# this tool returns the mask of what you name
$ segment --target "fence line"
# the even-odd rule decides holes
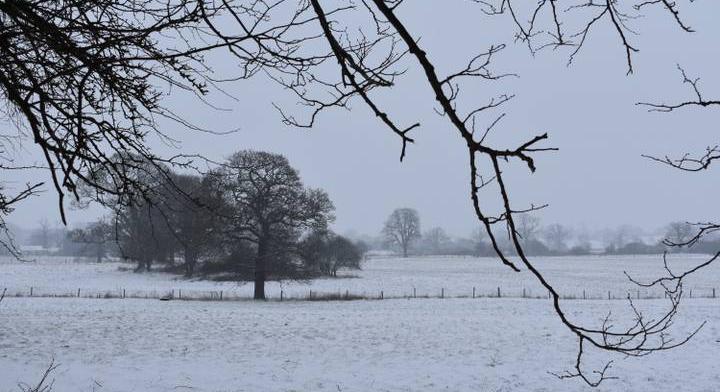
[[[433,298],[441,299],[462,298],[502,298],[525,299],[551,299],[550,292],[538,292],[524,287],[509,289],[498,286],[491,290],[474,287],[462,291],[454,289],[452,293],[443,286],[433,290],[420,290],[416,287],[411,287],[406,291],[393,293],[385,290],[352,292],[348,289],[332,291],[321,291],[310,289],[302,293],[294,289],[295,293],[289,293],[282,289],[267,296],[268,301],[318,301],[341,300],[367,300]],[[44,290],[39,287],[29,287],[25,289],[6,288],[6,297],[65,298],[142,299],[215,301],[230,301],[251,300],[253,295],[221,290],[189,290],[185,289],[149,290],[131,290],[123,288],[104,290],[78,288],[74,290]],[[661,299],[666,298],[666,292],[659,290],[648,290],[637,289],[622,292],[610,291],[600,294],[586,290],[575,293],[560,293],[561,300],[594,300]],[[717,299],[717,289],[707,287],[696,287],[683,292],[684,299],[695,299],[700,298]]]

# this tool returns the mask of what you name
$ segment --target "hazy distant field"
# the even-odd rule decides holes
[[[55,391],[239,391],[356,392],[377,391],[591,391],[576,381],[560,381],[547,372],[560,372],[572,366],[576,352],[576,341],[554,316],[548,300],[514,298],[406,299],[369,300],[341,302],[164,301],[137,299],[49,298],[8,297],[0,306],[0,392],[17,391],[18,381],[35,381],[53,357],[60,366],[55,373]],[[705,320],[709,324],[685,347],[639,359],[617,357],[612,373],[621,379],[607,381],[599,391],[716,391],[720,381],[720,299],[686,299],[672,331],[678,339]],[[369,261],[356,278],[318,280],[309,284],[283,284],[283,290],[301,295],[310,289],[329,292],[341,290],[406,294],[415,286],[419,294],[434,294],[444,286],[447,294],[469,295],[472,286],[490,292],[499,285],[506,291],[534,287],[526,274],[514,274],[491,259],[378,259]],[[250,285],[181,280],[162,273],[138,274],[117,269],[128,265],[71,263],[61,259],[43,259],[31,264],[4,260],[0,266],[0,287],[7,286],[10,293],[33,286],[38,290],[104,290],[125,288],[135,290],[223,290],[240,295],[249,295]],[[650,278],[658,258],[589,258],[575,259],[545,259],[539,264],[564,291],[621,291],[627,289],[623,268]],[[625,300],[565,300],[564,304],[571,318],[597,324],[610,309],[621,324],[628,309]],[[718,269],[713,267],[690,282],[693,287],[709,287],[718,282]],[[665,300],[642,300],[635,303],[649,317],[663,312]],[[690,257],[677,262],[686,266],[701,259]],[[596,353],[589,359],[592,364],[608,357]],[[272,283],[268,293],[275,296],[281,285]]]
[[[346,272],[354,278],[318,279],[309,283],[287,282],[270,282],[267,286],[268,297],[279,297],[281,288],[287,296],[306,296],[309,291],[330,293],[345,292],[374,296],[383,291],[386,297],[411,295],[414,287],[417,295],[439,296],[442,288],[447,296],[460,296],[471,295],[474,286],[478,295],[495,295],[499,286],[503,295],[521,296],[524,288],[527,296],[542,296],[546,294],[527,272],[515,273],[493,258],[384,258],[370,259],[363,264],[363,270]],[[172,290],[184,290],[188,296],[193,291],[223,291],[226,296],[252,296],[252,284],[190,280],[163,273],[131,273],[132,264],[74,262],[69,258],[42,258],[32,263],[22,263],[10,258],[0,259],[0,289],[7,287],[10,296],[16,293],[27,294],[32,286],[35,293],[75,293],[79,287],[82,293],[116,293],[120,290],[163,293]],[[660,256],[588,256],[578,257],[536,258],[537,265],[563,295],[581,297],[584,290],[588,297],[606,298],[609,290],[614,298],[626,297],[628,290],[635,296],[638,288],[625,278],[624,271],[639,279],[654,279],[664,273]],[[694,296],[710,296],[714,287],[720,296],[720,263],[706,269],[687,280],[685,287],[687,295],[692,288]],[[671,257],[671,266],[679,271],[689,268],[704,260],[706,256],[680,255]],[[660,291],[649,293],[643,289],[641,295],[651,294],[662,295]]]

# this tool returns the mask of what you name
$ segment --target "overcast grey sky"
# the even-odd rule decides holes
[[[571,67],[566,66],[569,50],[546,50],[533,57],[523,45],[512,43],[512,29],[506,18],[488,18],[471,2],[450,2],[408,1],[399,11],[441,72],[447,74],[465,65],[466,60],[494,43],[508,43],[508,48],[496,60],[494,70],[519,74],[521,78],[468,85],[460,101],[478,105],[501,91],[518,95],[504,110],[508,115],[492,136],[496,145],[522,140],[546,131],[551,135],[548,144],[560,148],[559,152],[542,154],[538,159],[538,173],[531,175],[525,170],[510,170],[512,197],[516,203],[550,203],[540,215],[545,223],[558,222],[597,228],[627,223],[651,229],[675,219],[702,220],[717,214],[716,196],[720,186],[711,173],[682,174],[643,158],[641,154],[680,154],[687,151],[701,151],[706,145],[716,143],[718,112],[689,109],[670,114],[649,113],[633,104],[638,101],[671,101],[690,97],[675,66],[680,62],[690,75],[702,76],[701,84],[708,96],[720,96],[720,57],[717,49],[719,2],[704,1],[684,8],[686,21],[698,31],[693,34],[682,33],[665,13],[652,12],[634,24],[641,35],[629,37],[641,51],[634,56],[636,73],[626,77],[624,53],[609,25],[599,25]],[[181,151],[220,160],[239,149],[256,149],[286,154],[308,185],[325,188],[337,207],[335,230],[378,234],[387,215],[397,206],[418,208],[424,227],[441,226],[457,236],[469,233],[476,225],[470,202],[466,146],[453,129],[433,111],[433,95],[410,58],[410,70],[394,91],[380,95],[386,109],[402,124],[420,121],[422,126],[414,135],[417,143],[409,146],[405,162],[399,163],[400,142],[357,100],[351,110],[326,112],[313,130],[287,128],[271,105],[272,101],[295,109],[293,97],[262,77],[224,86],[238,101],[214,93],[209,100],[230,110],[220,112],[181,95],[170,96],[167,104],[198,125],[220,131],[239,128],[237,132],[226,136],[199,134],[165,122],[166,132],[183,141]],[[8,221],[30,227],[47,215],[52,222],[58,219],[55,193],[49,188],[44,194],[20,205]],[[95,211],[69,211],[70,224],[86,221],[99,214]],[[13,173],[12,182],[46,179],[46,173]],[[233,70],[232,57],[218,56],[214,60],[219,72]],[[37,159],[35,147],[28,142],[17,154],[29,162]],[[167,146],[157,145],[162,152],[177,153]]]

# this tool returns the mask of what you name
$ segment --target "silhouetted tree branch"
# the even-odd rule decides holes
[[[569,62],[570,64],[586,43],[589,36],[604,26],[618,41],[625,54],[628,75],[634,72],[632,56],[640,50],[632,42],[631,37],[638,34],[632,23],[643,17],[643,10],[657,6],[670,14],[675,24],[688,34],[695,31],[682,19],[678,5],[674,1],[666,0],[632,1],[604,0],[541,0],[535,3],[518,5],[519,1],[511,0],[488,1],[484,0],[472,0],[481,5],[485,13],[491,15],[509,15],[517,30],[516,39],[526,44],[532,53],[545,48],[571,47]],[[526,20],[522,19],[524,14],[530,15]]]
[[[4,248],[8,253],[17,258],[21,258],[21,254],[15,244],[13,236],[6,223],[5,218],[12,213],[16,205],[22,201],[38,193],[43,184],[44,183],[39,183],[35,184],[26,184],[26,188],[13,195],[8,195],[0,183],[0,247]]]
[[[691,79],[682,67],[678,65],[678,69],[683,77],[683,83],[689,85],[693,93],[693,99],[670,104],[662,103],[651,103],[641,102],[636,105],[648,107],[649,111],[668,113],[693,107],[705,109],[715,107],[720,107],[720,100],[709,100],[704,97],[699,86],[699,78]],[[720,251],[716,251],[711,257],[689,269],[681,272],[677,272],[671,269],[667,260],[667,252],[662,256],[666,275],[649,282],[641,282],[628,275],[629,279],[640,286],[645,287],[661,286],[667,292],[681,292],[683,279],[714,263],[720,256]],[[649,155],[643,156],[657,162],[663,163],[681,171],[690,172],[699,172],[709,170],[714,161],[720,159],[720,149],[716,145],[707,147],[704,153],[694,156],[688,153],[679,158],[672,158],[668,156],[661,158]],[[713,222],[700,222],[698,223],[686,223],[684,227],[695,230],[693,235],[669,236],[663,240],[663,244],[672,248],[689,248],[697,244],[705,237],[720,230],[720,224]]]
[[[569,319],[562,307],[559,294],[525,254],[515,221],[515,214],[532,211],[543,206],[517,210],[511,204],[509,187],[504,177],[502,164],[515,160],[525,164],[532,173],[536,170],[534,154],[538,152],[553,151],[557,149],[538,145],[547,138],[547,134],[540,134],[513,148],[496,148],[485,143],[485,137],[497,123],[497,118],[479,138],[475,133],[475,115],[493,109],[510,99],[507,95],[462,115],[457,107],[458,87],[453,82],[461,76],[490,79],[486,62],[479,66],[475,65],[478,58],[486,58],[488,62],[502,47],[492,47],[488,52],[475,57],[464,70],[444,78],[439,76],[436,67],[394,11],[403,2],[395,1],[371,0],[381,24],[389,24],[423,71],[428,85],[441,109],[440,114],[447,118],[450,124],[458,133],[468,147],[471,185],[471,197],[477,217],[484,225],[494,249],[504,264],[519,272],[520,267],[502,252],[492,225],[503,224],[521,264],[534,275],[552,296],[554,309],[561,321],[577,336],[579,344],[578,357],[574,372],[565,373],[562,377],[577,377],[594,387],[609,377],[605,373],[610,367],[609,363],[600,371],[589,372],[581,367],[586,343],[599,349],[629,356],[643,356],[653,352],[677,347],[692,337],[694,332],[678,343],[668,340],[666,334],[676,313],[681,295],[681,290],[670,296],[671,309],[659,319],[648,320],[629,302],[636,318],[625,328],[613,328],[607,323],[600,327],[590,328],[576,323]],[[591,3],[581,6],[601,10],[581,32],[581,40],[576,49],[577,53],[593,24],[604,17],[611,21],[626,48],[629,72],[632,72],[631,52],[637,51],[626,39],[628,16],[616,8],[616,2],[608,1],[604,5]],[[497,194],[503,206],[502,214],[493,217],[482,210],[478,194],[479,189],[485,187],[491,183],[497,187]],[[478,163],[480,158],[489,162],[492,174],[491,180],[485,181],[479,176]],[[336,59],[342,63],[346,55],[335,50]],[[532,35],[529,30],[524,30],[528,38]],[[321,14],[321,8],[316,7],[317,12]],[[554,2],[548,2],[554,7]]]

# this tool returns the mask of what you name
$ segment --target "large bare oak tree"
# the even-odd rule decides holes
[[[324,191],[304,187],[297,172],[283,155],[247,150],[234,153],[222,168],[212,175],[217,177],[228,205],[229,236],[237,241],[246,241],[252,243],[256,250],[254,269],[254,299],[265,299],[265,282],[270,274],[278,275],[280,263],[288,247],[292,247],[304,231],[323,229],[335,218],[332,214],[334,207]]]

